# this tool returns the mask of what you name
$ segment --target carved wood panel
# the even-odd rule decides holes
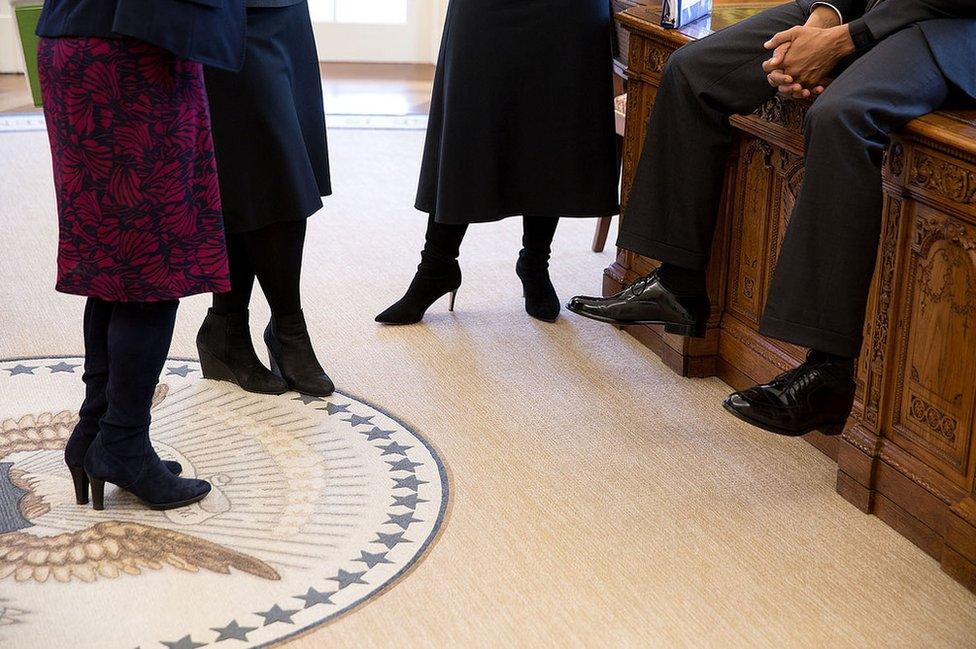
[[[772,161],[773,149],[767,143],[751,138],[744,138],[741,144],[736,186],[740,188],[734,200],[731,241],[728,308],[742,319],[754,323],[758,323],[765,294],[765,271],[768,266],[766,241],[768,226],[771,220],[772,191],[774,180]]]
[[[911,251],[906,270],[902,317],[898,329],[898,350],[895,371],[897,377],[894,399],[896,406],[891,427],[891,437],[912,452],[926,458],[929,464],[961,486],[968,486],[972,453],[976,375],[976,228],[952,216],[918,204],[913,218]]]

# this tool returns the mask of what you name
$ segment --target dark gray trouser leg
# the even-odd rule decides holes
[[[862,342],[863,320],[879,242],[882,211],[881,163],[889,134],[915,118],[937,109],[946,99],[950,89],[920,30],[913,26],[886,39],[847,68],[812,105],[805,122],[805,176],[773,276],[760,332],[764,335],[827,352],[849,356],[858,356]]]
[[[761,65],[771,54],[762,46],[773,34],[805,22],[806,15],[795,3],[770,9],[701,40],[682,47],[672,55],[663,74],[649,123],[643,155],[639,163],[618,239],[618,246],[651,258],[693,269],[705,269],[711,247],[727,159],[733,135],[728,119],[731,114],[751,112],[776,93],[769,85]]]

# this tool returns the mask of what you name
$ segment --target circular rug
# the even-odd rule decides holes
[[[214,491],[200,504],[157,513],[139,505],[132,495],[107,485],[105,511],[77,505],[61,454],[83,396],[82,358],[33,358],[0,361],[0,645],[12,647],[70,646],[191,649],[205,646],[246,647],[270,645],[340,616],[389,587],[423,557],[443,521],[449,487],[443,463],[429,444],[401,421],[362,399],[339,393],[325,399],[289,394],[278,397],[252,395],[226,383],[203,380],[196,361],[169,360],[154,398],[152,437],[161,457],[182,462],[185,476],[206,478]]]

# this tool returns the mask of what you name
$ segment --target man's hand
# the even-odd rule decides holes
[[[854,52],[854,45],[846,24],[824,29],[805,26],[792,28],[774,35],[764,46],[768,49],[774,51],[773,57],[764,64],[764,70],[771,74],[774,70],[782,70],[782,78],[770,79],[770,83],[787,79],[793,84],[805,89],[815,89],[823,84],[829,73],[842,58]],[[784,44],[790,44],[781,64],[769,65],[776,59],[775,51]]]
[[[793,41],[787,41],[774,48],[773,56],[762,65],[767,74],[767,79],[771,86],[775,87],[783,97],[803,98],[822,93],[824,89],[823,85],[818,84],[810,88],[805,88],[790,75],[783,70],[783,63]],[[818,6],[813,11],[806,22],[805,27],[825,29],[840,25],[840,17],[832,8],[824,6]]]

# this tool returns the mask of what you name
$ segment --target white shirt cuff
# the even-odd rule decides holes
[[[818,1],[813,3],[811,7],[811,11],[818,6],[825,6],[830,8],[835,11],[841,24],[845,22],[842,14],[840,10],[834,5],[827,2],[822,1]]]

